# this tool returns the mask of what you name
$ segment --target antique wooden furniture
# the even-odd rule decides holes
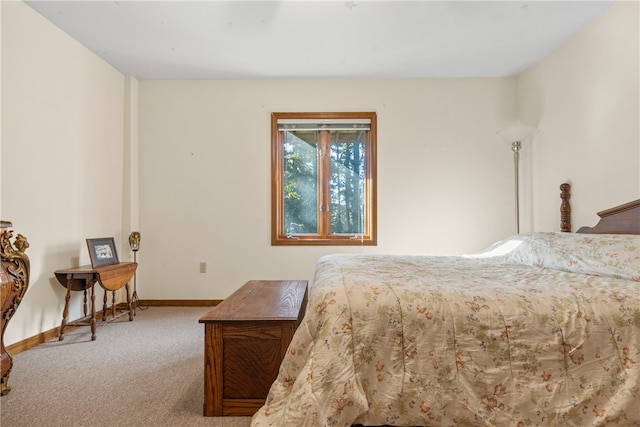
[[[138,264],[134,262],[121,262],[121,263],[100,267],[85,266],[58,270],[54,272],[59,283],[67,289],[59,337],[60,342],[64,339],[64,333],[66,326],[91,326],[92,340],[96,340],[95,295],[94,285],[97,281],[105,290],[103,304],[103,321],[107,320],[107,292],[112,291],[112,320],[128,313],[130,322],[133,320],[131,303],[128,283],[135,272]],[[76,322],[68,322],[68,305],[72,291],[84,291],[84,317]],[[125,312],[118,314],[115,302],[115,291],[124,286],[126,290],[127,308]],[[90,290],[90,314],[87,313],[87,290]]]
[[[640,199],[609,209],[598,212],[597,215],[601,218],[595,226],[591,227],[581,227],[576,233],[603,234],[640,234]]]
[[[30,267],[29,259],[24,252],[29,245],[25,237],[19,234],[15,240],[15,249],[10,240],[13,235],[11,228],[12,224],[6,221],[0,221],[0,247],[1,263],[0,276],[1,310],[0,360],[1,372],[0,395],[6,395],[10,390],[8,381],[13,362],[11,355],[7,351],[4,345],[4,334],[10,320],[16,311],[28,288]]]
[[[277,375],[280,364],[295,331],[304,315],[307,301],[307,281],[263,281],[257,280],[248,282],[217,306],[205,314],[199,321],[205,325],[204,416],[252,415],[263,405],[270,387]]]
[[[561,219],[560,227],[562,232],[571,232],[571,205],[570,207],[571,185],[568,183],[562,183],[560,186],[561,193],[560,196],[562,202],[560,207]]]
[[[578,229],[576,233],[599,234],[640,234],[640,198],[633,201],[608,209],[596,213],[600,218],[599,222],[594,226],[584,226]],[[571,232],[571,208],[569,200],[571,195],[571,185],[568,183],[563,183],[560,187],[561,193],[560,197],[562,201],[560,209],[561,217],[561,232]]]

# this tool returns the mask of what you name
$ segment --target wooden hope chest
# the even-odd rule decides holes
[[[218,305],[201,317],[199,322],[205,324],[204,351],[205,358],[204,373],[204,406],[203,411],[205,416],[240,416],[253,415],[264,403],[269,390],[277,376],[279,367],[294,333],[301,321],[307,304],[307,281],[292,281],[254,280],[248,282]]]

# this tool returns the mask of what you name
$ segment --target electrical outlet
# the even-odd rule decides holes
[[[200,262],[200,267],[199,269],[200,273],[206,273],[207,267],[207,263],[205,262]]]

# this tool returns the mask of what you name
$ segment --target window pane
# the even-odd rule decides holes
[[[318,224],[317,206],[318,202],[317,187],[318,131],[285,131],[283,141],[283,155],[284,177],[283,183],[284,209],[284,234],[317,234]]]
[[[376,208],[376,135],[377,124],[375,112],[331,112],[293,113],[271,113],[272,145],[272,176],[271,185],[272,219],[271,241],[273,245],[377,245]]]
[[[331,234],[360,234],[364,232],[365,158],[365,142],[366,130],[349,130],[347,131],[332,131],[330,148],[331,170],[330,184],[331,212]]]

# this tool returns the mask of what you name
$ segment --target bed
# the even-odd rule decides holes
[[[559,232],[518,234],[510,237],[477,254],[468,256],[414,256],[357,254],[324,256],[318,261],[305,318],[294,336],[264,406],[253,416],[251,426],[464,426],[640,426],[640,200],[598,213],[602,220],[594,227],[583,227],[576,233]],[[563,226],[566,230],[568,202],[563,198],[561,210]]]

